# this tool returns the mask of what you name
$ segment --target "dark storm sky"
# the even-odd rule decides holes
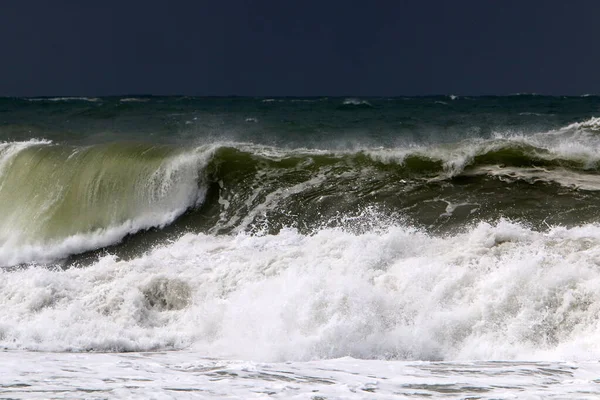
[[[438,0],[391,1],[283,0],[261,1],[166,1],[0,0],[0,96],[148,94],[230,95],[270,96],[347,95],[504,94],[527,92],[550,94],[600,93],[600,1],[546,1]]]

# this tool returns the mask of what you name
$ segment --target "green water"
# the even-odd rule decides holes
[[[600,97],[551,97],[527,95],[523,96],[465,98],[445,96],[410,98],[220,98],[148,97],[0,99],[0,247],[13,249],[3,264],[31,261],[19,255],[19,245],[40,249],[36,254],[50,254],[48,260],[110,247],[121,256],[136,255],[160,243],[192,231],[219,235],[248,231],[259,234],[276,233],[288,226],[309,234],[325,227],[339,227],[361,232],[401,222],[436,235],[463,230],[481,221],[513,220],[541,230],[554,225],[573,226],[596,222],[600,213],[600,119]]]

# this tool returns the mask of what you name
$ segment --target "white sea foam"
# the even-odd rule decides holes
[[[562,129],[585,129],[593,131],[600,131],[600,117],[594,117],[582,122],[576,122],[569,125]]]
[[[0,389],[4,395],[13,398],[89,398],[92,393],[94,398],[181,399],[213,398],[218,399],[280,398],[319,399],[409,399],[413,398],[444,399],[452,398],[503,399],[597,399],[600,395],[597,380],[600,369],[597,362],[522,362],[458,362],[454,363],[410,362],[345,358],[304,362],[270,363],[206,358],[202,353],[180,351],[174,352],[114,354],[98,353],[71,354],[65,353],[3,352],[0,367]]]
[[[10,349],[123,351],[191,348],[209,357],[225,357],[269,361],[307,360],[342,357],[417,360],[517,359],[524,360],[587,360],[600,358],[598,315],[600,311],[600,226],[592,225],[570,229],[554,228],[543,234],[517,224],[503,221],[494,226],[483,222],[463,234],[440,238],[399,226],[358,235],[338,229],[324,229],[308,237],[288,228],[277,235],[254,236],[242,233],[232,236],[189,234],[131,261],[121,261],[107,255],[90,267],[60,271],[37,267],[2,273],[0,285],[0,346]]]

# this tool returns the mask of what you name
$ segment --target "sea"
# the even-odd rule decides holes
[[[552,96],[518,94],[509,96],[341,97],[224,97],[148,96],[0,98],[0,399],[416,399],[600,399],[600,96]]]

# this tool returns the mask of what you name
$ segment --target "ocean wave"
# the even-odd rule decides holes
[[[600,142],[587,142],[578,144],[570,143],[570,147],[560,140],[552,141],[543,135],[536,137],[529,137],[514,135],[498,135],[492,139],[484,139],[466,140],[458,143],[445,145],[415,145],[391,148],[381,147],[376,148],[358,147],[352,150],[335,150],[302,148],[290,149],[246,143],[222,143],[217,145],[219,155],[229,157],[231,151],[236,152],[236,156],[261,157],[279,163],[293,160],[314,167],[340,162],[348,166],[370,166],[387,165],[396,166],[399,172],[431,174],[442,174],[446,177],[458,176],[466,169],[484,165],[495,165],[519,167],[561,167],[581,171],[594,171],[600,167],[600,157],[595,150],[600,150]]]
[[[596,132],[600,131],[600,117],[591,117],[591,118],[585,121],[581,122],[576,122],[571,124],[561,129],[578,129],[587,130],[591,131]]]
[[[390,215],[410,216],[429,226],[440,227],[451,221],[472,221],[476,218],[494,219],[511,210],[493,206],[487,193],[507,191],[512,182],[548,186],[548,191],[568,190],[561,196],[576,197],[587,196],[587,207],[593,207],[596,192],[600,191],[600,155],[589,143],[553,142],[547,137],[500,136],[493,139],[468,140],[450,145],[367,148],[343,151],[319,149],[291,149],[236,142],[220,143],[192,148],[129,143],[115,143],[85,147],[64,146],[45,141],[13,142],[0,144],[0,208],[6,211],[6,217],[0,220],[0,265],[6,266],[29,262],[47,262],[118,243],[126,236],[148,229],[176,225],[171,231],[180,233],[191,226],[198,231],[220,234],[248,231],[272,233],[289,226],[301,227],[306,232],[319,227],[340,225],[340,219],[355,215],[368,206],[384,207]],[[450,191],[460,180],[470,179],[474,194],[487,186],[487,191],[475,198]],[[430,202],[423,212],[414,207],[424,201]],[[566,218],[573,213],[566,202],[563,206]],[[188,222],[175,222],[188,211]],[[532,222],[537,218],[533,208],[528,211]],[[371,225],[361,220],[359,231]],[[573,218],[577,221],[585,220],[585,213]]]
[[[397,164],[412,169],[413,167],[420,168],[419,163],[425,163],[423,172],[432,171],[443,173],[445,177],[457,176],[468,169],[483,165],[494,165],[518,167],[562,167],[579,171],[596,171],[600,166],[600,157],[596,151],[600,143],[576,143],[559,140],[552,141],[547,138],[539,137],[529,137],[504,135],[499,135],[495,138],[488,140],[467,140],[457,144],[442,146],[417,146],[405,148],[395,148],[367,149],[362,151],[375,161],[387,164]]]

